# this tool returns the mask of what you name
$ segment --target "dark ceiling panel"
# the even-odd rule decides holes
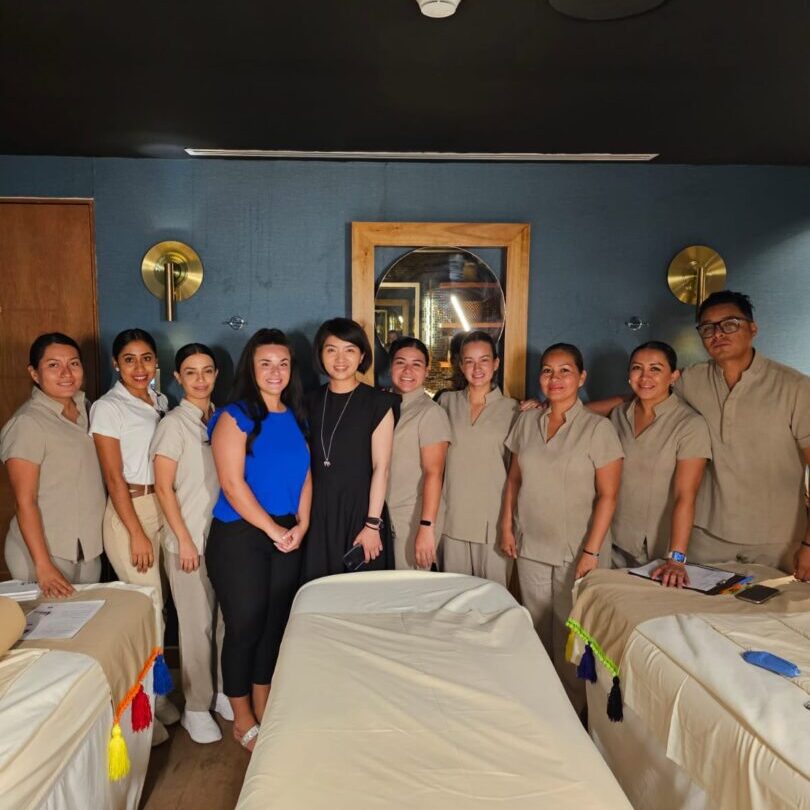
[[[543,0],[463,0],[455,17],[434,21],[421,16],[414,0],[309,0],[299,3],[249,0],[180,2],[146,0],[128,5],[100,1],[0,0],[0,153],[112,155],[183,155],[183,147],[490,152],[660,152],[663,163],[810,163],[810,8],[793,0],[771,0],[765,5],[731,0],[670,0],[649,13],[610,22],[584,22],[557,13]]]

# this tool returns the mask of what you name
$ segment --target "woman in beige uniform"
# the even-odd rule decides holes
[[[540,387],[550,406],[544,411],[532,410],[522,413],[505,442],[512,455],[501,517],[501,547],[504,554],[516,560],[522,599],[577,711],[585,705],[583,684],[576,679],[574,667],[565,661],[566,623],[572,608],[572,590],[574,581],[600,565],[609,568],[609,552],[601,551],[609,532],[620,483],[623,452],[614,428],[607,419],[586,411],[577,395],[586,378],[582,356],[575,346],[560,343],[548,347],[541,358]]]
[[[226,696],[217,690],[212,673],[219,671],[217,651],[221,650],[224,625],[220,616],[216,622],[217,638],[215,643],[213,629],[215,621],[216,598],[207,573],[204,552],[214,506],[219,495],[219,483],[207,431],[208,421],[214,410],[211,399],[218,372],[213,352],[203,344],[191,343],[180,348],[175,357],[175,378],[182,387],[185,397],[159,424],[151,443],[150,456],[154,465],[156,494],[165,518],[161,534],[165,567],[178,617],[180,653],[185,704],[181,723],[195,742],[210,743],[221,739],[220,729],[209,712],[213,708],[229,721],[234,718]]]
[[[34,383],[31,396],[14,414],[0,432],[0,457],[6,466],[16,507],[5,541],[5,559],[12,577],[26,581],[36,580],[44,597],[70,596],[74,591],[72,584],[97,582],[101,571],[100,556],[102,549],[101,530],[105,499],[102,477],[92,440],[87,434],[88,419],[84,393],[81,389],[84,375],[79,345],[71,338],[59,332],[39,335],[30,348],[28,371]]]
[[[402,398],[399,421],[396,425],[386,501],[394,533],[395,569],[428,569],[436,562],[437,538],[441,537],[441,497],[446,454],[452,434],[446,412],[428,396],[423,387],[429,363],[429,353],[424,343],[416,338],[405,336],[394,341],[389,350],[393,388]]]
[[[519,402],[503,396],[493,379],[500,364],[495,343],[488,333],[476,329],[465,336],[460,349],[460,366],[467,384],[463,390],[445,392],[438,403],[448,413],[452,434],[451,445],[448,451],[444,483],[445,519],[442,537],[443,570],[486,578],[507,586],[511,569],[509,558],[504,555],[498,545],[499,512],[505,484],[509,453],[503,443],[518,413]]]
[[[675,350],[666,343],[651,341],[638,346],[630,356],[629,381],[635,396],[631,402],[619,405],[611,412],[610,419],[618,434],[625,454],[622,472],[622,483],[612,525],[613,543],[613,568],[637,567],[657,558],[666,558],[666,562],[652,574],[666,586],[682,587],[689,584],[685,568],[687,548],[694,520],[696,497],[707,462],[711,457],[711,441],[706,421],[671,391],[679,375]]]

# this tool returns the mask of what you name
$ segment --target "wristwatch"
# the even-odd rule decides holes
[[[678,551],[671,551],[667,554],[667,558],[677,563],[681,564],[685,564],[687,559],[686,555],[682,552]]]
[[[420,521],[420,526],[432,527],[434,525],[432,520],[422,519]]]
[[[381,517],[377,517],[367,516],[365,520],[365,524],[367,527],[379,530],[383,527],[383,520]]]

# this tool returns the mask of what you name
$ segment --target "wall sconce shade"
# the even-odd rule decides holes
[[[149,248],[142,261],[141,274],[145,285],[150,292],[164,302],[166,321],[171,322],[175,319],[175,302],[186,300],[193,296],[201,286],[204,273],[202,263],[198,255],[189,245],[176,241],[164,241]]]

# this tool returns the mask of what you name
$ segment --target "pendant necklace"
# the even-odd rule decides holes
[[[323,466],[329,468],[331,465],[330,458],[333,440],[337,429],[343,416],[354,393],[359,385],[352,389],[340,413],[330,436],[328,444],[328,449],[324,441],[324,425],[329,389],[327,384],[324,399],[324,403],[320,433],[320,439],[324,457]]]

